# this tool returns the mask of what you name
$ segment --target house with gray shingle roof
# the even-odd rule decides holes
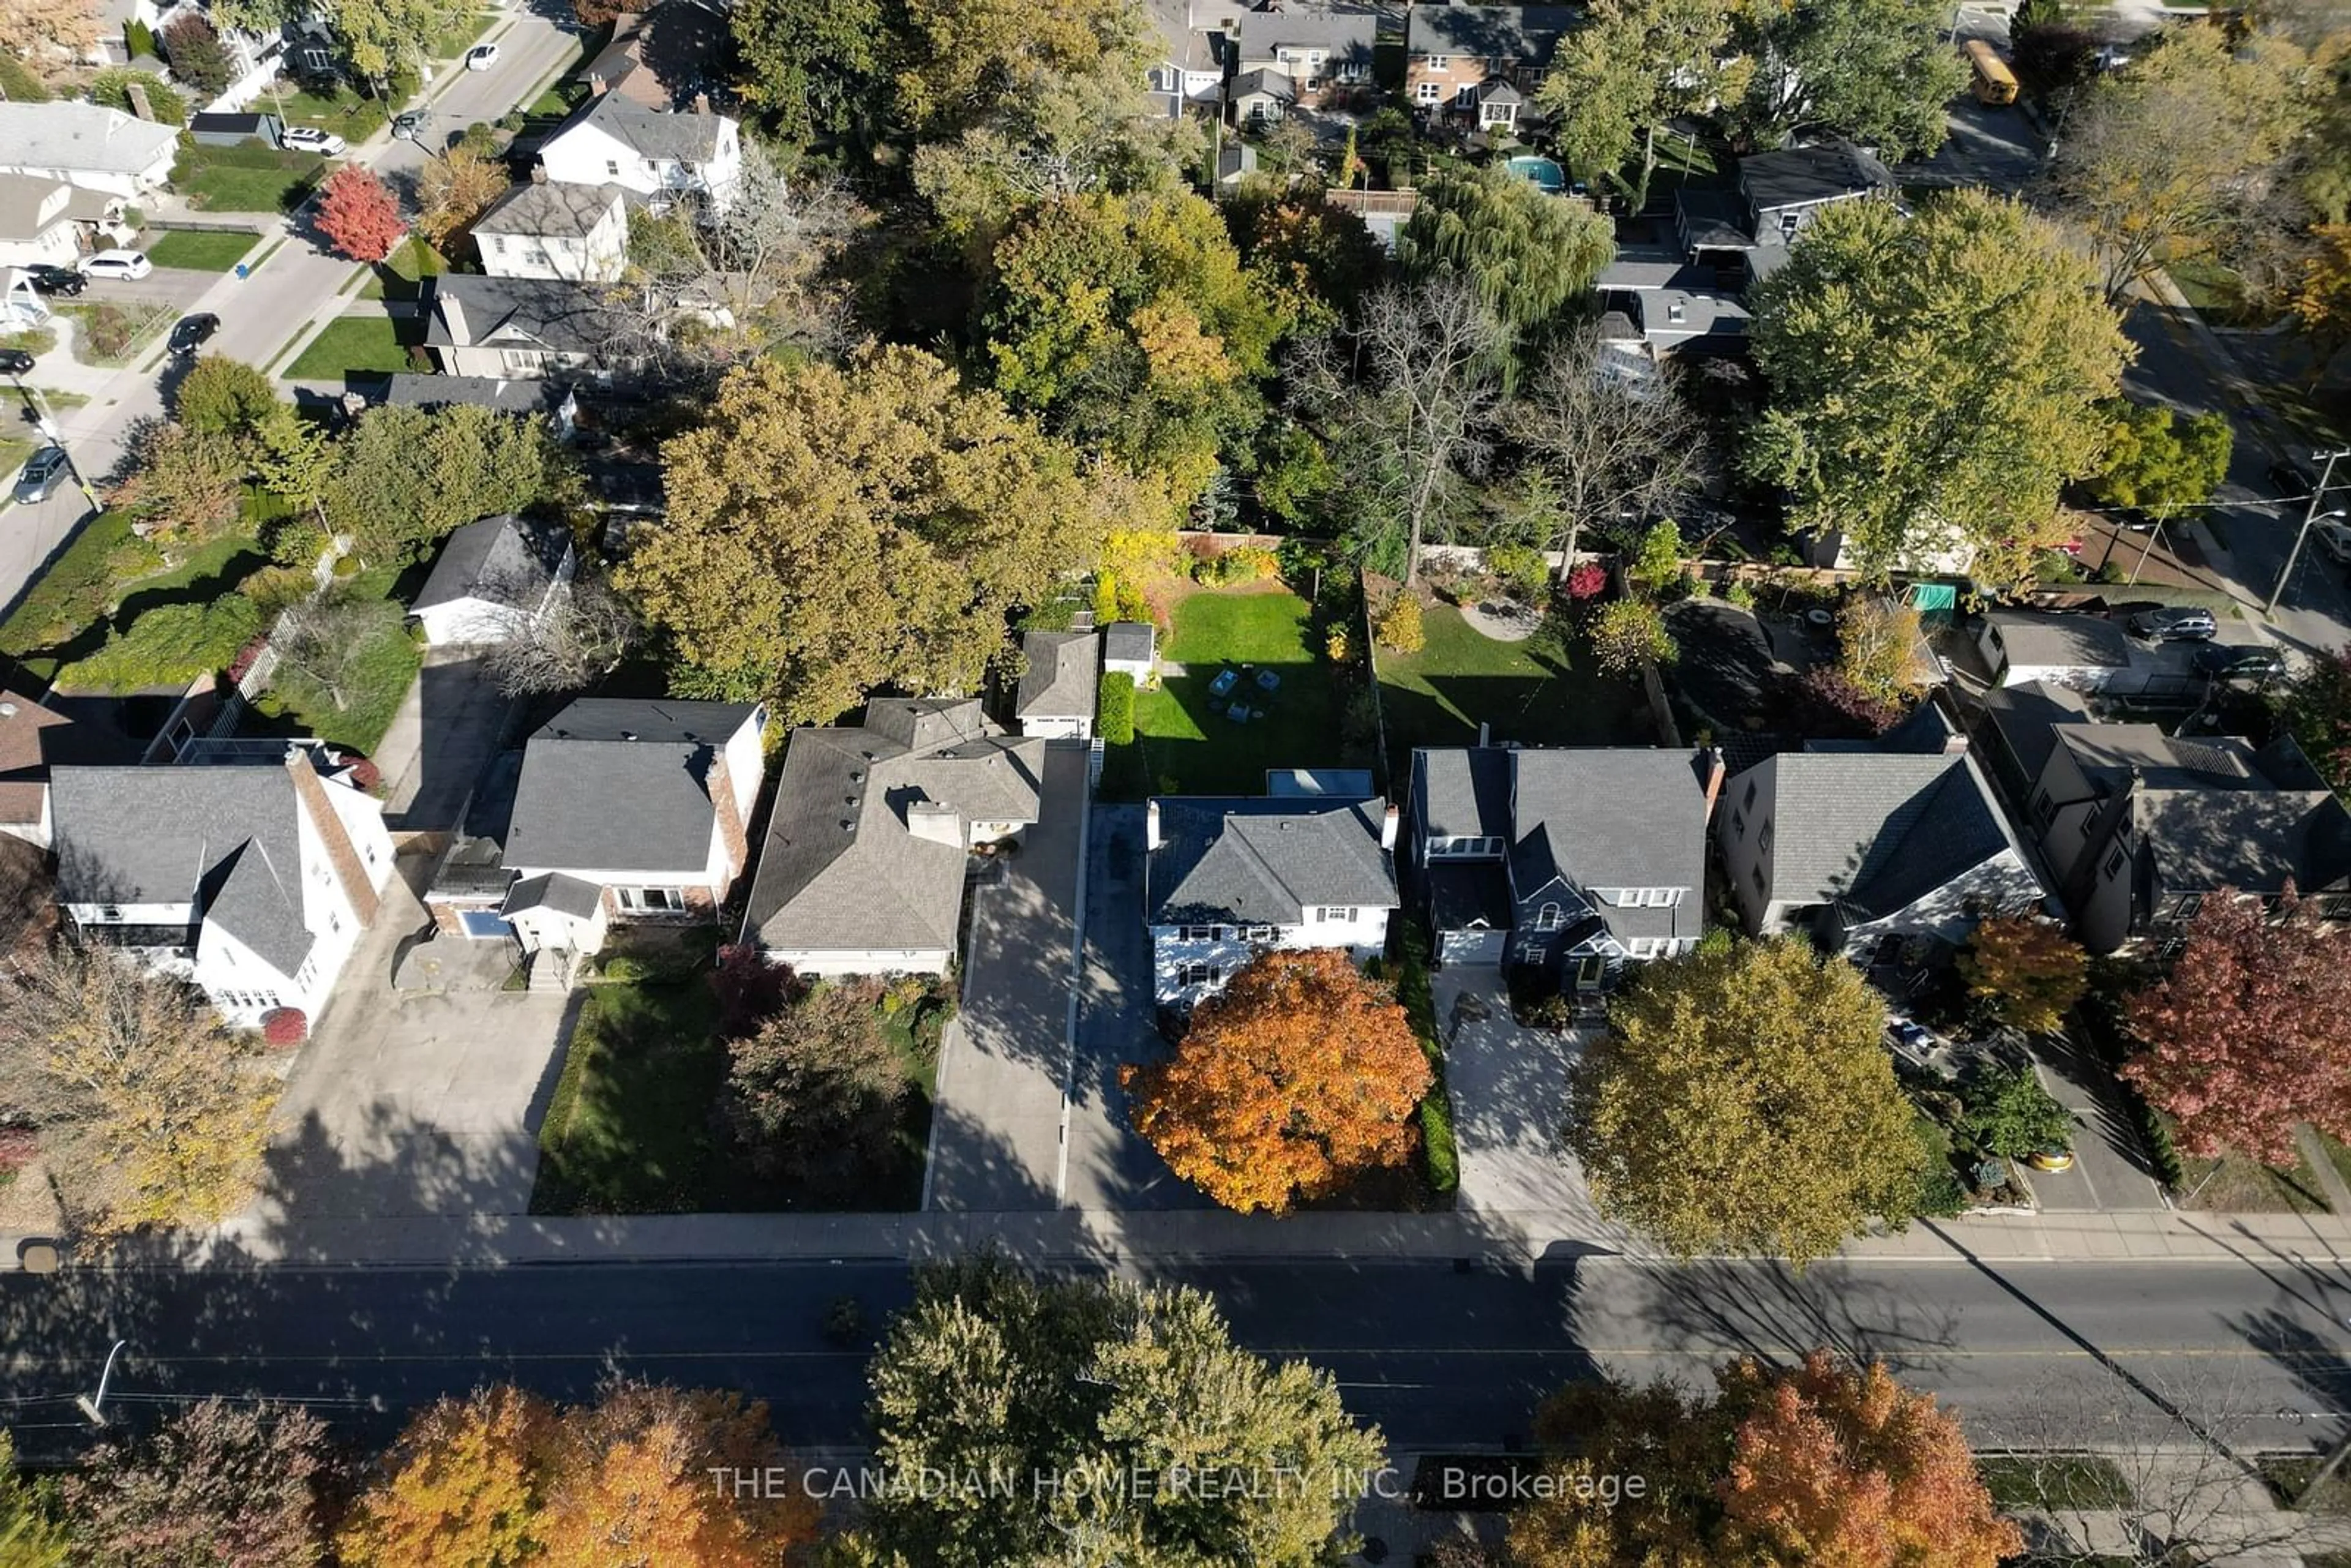
[[[2208,899],[2227,892],[2274,902],[2290,885],[2328,920],[2351,920],[2351,815],[2288,736],[2258,747],[2241,737],[2169,736],[2152,724],[2105,724],[2084,721],[2051,723],[2043,763],[2023,813],[2076,921],[2078,937],[2093,952],[2112,952],[2137,939],[2171,943]]]
[[[1479,747],[1416,750],[1409,799],[1411,865],[1418,894],[1427,905],[1435,956],[1440,964],[1501,964],[1541,968],[1587,993],[1611,986],[1625,962],[1667,957],[1694,948],[1703,931],[1707,822],[1721,764],[1714,753],[1622,747],[1536,749]]]
[[[1235,45],[1236,79],[1230,99],[1239,120],[1278,119],[1288,107],[1343,107],[1372,87],[1376,15],[1368,8],[1311,4],[1267,5],[1240,15]]]
[[[1009,737],[986,717],[977,700],[875,697],[861,725],[797,729],[790,736],[741,938],[803,975],[944,973],[955,956],[970,856],[977,848],[1013,839],[1039,819],[1046,740]]]
[[[1021,645],[1027,666],[1018,685],[1014,712],[1021,735],[1030,737],[1089,739],[1092,737],[1100,679],[1100,639],[1093,632],[1028,632]]]
[[[215,765],[55,767],[49,779],[59,902],[85,941],[118,946],[201,988],[230,1025],[251,1028],[282,1007],[315,1016],[376,910],[395,863],[380,802],[350,783],[349,773],[298,742],[276,760],[249,748],[222,751]]]
[[[1994,797],[1964,737],[1930,702],[1876,743],[1811,742],[1803,751],[1780,753],[1730,779],[1714,812],[1716,837],[1742,919],[1751,935],[1805,932],[1826,949],[1865,958],[1883,943],[1928,939],[1956,946],[1983,915],[2060,910]]]
[[[706,922],[713,918],[748,862],[747,829],[763,778],[765,708],[755,704],[653,699],[583,698],[572,703],[531,736],[526,747],[497,861],[511,880],[498,908],[526,949],[595,953],[614,924]]]
[[[35,102],[0,101],[0,172],[57,180],[79,189],[134,200],[162,186],[169,179],[178,154],[178,130],[112,108],[78,99]]]
[[[444,542],[432,572],[410,606],[410,615],[422,629],[427,645],[467,645],[510,642],[550,613],[576,571],[576,555],[569,530],[561,525],[503,514],[476,520],[455,530]]]
[[[540,278],[501,277],[449,273],[432,278],[422,306],[426,319],[424,341],[439,369],[446,375],[496,379],[525,379],[568,371],[628,368],[635,361],[626,348],[635,327],[629,315],[606,300],[603,290],[589,285]]]
[[[616,184],[568,184],[538,180],[514,187],[475,219],[470,228],[486,274],[495,277],[556,279],[575,282],[615,282],[625,266],[629,230],[622,189]]]
[[[734,119],[701,108],[669,112],[649,109],[617,92],[592,97],[551,133],[540,151],[541,165],[549,183],[572,185],[617,186],[656,206],[693,194],[724,210],[742,175],[739,126]]]
[[[1161,1006],[1186,1010],[1216,991],[1257,953],[1269,949],[1343,948],[1362,963],[1384,948],[1390,915],[1399,904],[1394,862],[1398,813],[1382,799],[1288,795],[1265,797],[1154,798],[1146,805],[1145,920],[1153,937],[1155,998]]]

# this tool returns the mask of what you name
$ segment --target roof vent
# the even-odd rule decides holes
[[[841,820],[839,824],[842,831],[848,831],[852,829],[852,820],[845,818]]]
[[[638,732],[625,729],[620,732],[622,740],[629,742],[636,742],[640,737]]]
[[[0,701],[0,718],[12,718],[16,716],[18,709],[17,705],[12,701]]]
[[[852,769],[848,776],[850,783],[862,782],[862,770]]]

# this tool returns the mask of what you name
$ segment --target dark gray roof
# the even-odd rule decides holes
[[[2071,688],[2038,680],[2014,685],[1988,687],[1980,696],[1988,715],[2027,780],[2037,780],[2058,740],[2054,726],[2090,722],[2090,712],[2086,697]]]
[[[2258,767],[2258,756],[2248,741],[2236,737],[2174,737],[2150,723],[2091,723],[2064,724],[2054,730],[2055,742],[2067,749],[2085,776],[2107,791],[2118,789],[2132,779],[2157,789],[2177,789],[2206,791],[2273,790],[2275,783]]]
[[[1253,95],[1263,94],[1285,102],[1294,101],[1296,95],[1296,84],[1287,73],[1271,68],[1257,68],[1239,73],[1234,79],[1230,94],[1236,101]]]
[[[1755,246],[1746,204],[1735,192],[1714,188],[1685,189],[1676,193],[1675,201],[1681,240],[1689,247],[1747,249]]]
[[[1102,632],[1104,662],[1118,661],[1142,662],[1153,659],[1155,643],[1155,626],[1148,622],[1118,622],[1110,623]]]
[[[1272,797],[1323,797],[1364,798],[1376,792],[1372,769],[1330,768],[1292,768],[1268,769],[1264,794]]]
[[[1145,918],[1152,925],[1203,924],[1296,925],[1311,906],[1395,907],[1397,899],[1392,859],[1379,845],[1387,806],[1378,798],[1346,802],[1324,798],[1158,798],[1161,844],[1147,856]]]
[[[799,729],[791,734],[747,915],[746,936],[782,951],[954,948],[968,856],[966,846],[915,836],[908,827],[908,808],[926,803],[952,808],[966,833],[971,821],[1033,822],[1038,817],[1045,744],[1041,739],[1008,737],[986,723],[977,702],[874,700],[862,727]]]
[[[592,125],[650,159],[706,163],[716,156],[722,120],[719,115],[689,111],[658,111],[635,103],[620,92],[609,92],[591,98],[548,138],[550,143],[580,126]]]
[[[504,847],[511,821],[524,754],[520,748],[508,748],[490,758],[467,798],[463,815],[427,894],[428,900],[482,896],[504,890],[510,877],[504,868]]]
[[[266,113],[202,112],[192,116],[186,123],[186,129],[191,134],[225,133],[253,135],[261,134],[277,122],[277,116]]]
[[[396,371],[385,378],[350,378],[361,383],[351,388],[370,396],[369,388],[381,387],[376,400],[389,405],[436,408],[463,403],[522,414],[550,412],[570,394],[559,382],[536,379],[516,380]]]
[[[501,514],[467,524],[450,534],[428,579],[410,608],[420,611],[468,600],[477,600],[520,609],[537,609],[552,584],[572,543],[568,530],[560,525]]]
[[[2009,664],[2042,667],[2127,668],[2131,662],[2131,647],[2125,630],[2112,621],[2092,614],[2001,609],[1988,612],[1987,622],[1998,630]]]
[[[298,798],[285,768],[58,767],[52,769],[50,790],[59,899],[68,904],[189,904],[288,977],[298,970],[314,941],[304,922]]]
[[[1080,716],[1090,719],[1094,716],[1099,681],[1099,641],[1092,632],[1030,631],[1024,635],[1022,647],[1029,664],[1019,685],[1014,712],[1020,716]]]
[[[596,884],[559,872],[517,880],[509,890],[499,912],[509,915],[543,908],[578,919],[592,917],[601,901],[601,888]]]
[[[1771,780],[1771,804],[1749,815],[1768,811],[1773,824],[1771,894],[1775,901],[1801,904],[1836,903],[1855,912],[1857,922],[1890,915],[2014,845],[1978,769],[1965,753],[1947,754],[1807,751],[1781,754],[1756,770]],[[1726,796],[1735,800],[1743,794],[1745,775],[1727,786]]]
[[[2263,894],[2282,891],[2289,878],[2304,895],[2341,888],[2351,876],[2351,815],[2335,797],[2325,790],[2219,790],[2190,789],[2143,789],[2134,795],[2135,816],[2157,879],[2163,888],[2178,892],[2210,892],[2223,887]]]
[[[1323,48],[1334,61],[1353,57],[1370,66],[1377,26],[1377,16],[1372,12],[1307,4],[1269,7],[1247,12],[1239,18],[1239,58],[1244,61],[1273,59],[1277,47]]]
[[[524,183],[512,188],[475,219],[471,228],[477,234],[584,238],[607,219],[623,194],[617,185],[588,185],[547,182]]]
[[[1452,55],[1508,59],[1538,68],[1548,64],[1562,37],[1581,18],[1581,7],[1563,5],[1475,5],[1433,4],[1413,4],[1405,25],[1408,55]]]
[[[756,705],[662,700],[583,699],[568,706],[528,742],[506,846],[505,863],[519,869],[697,873],[707,864],[716,819],[708,784],[718,753],[757,711]]]
[[[1638,748],[1546,748],[1507,751],[1511,772],[1510,873],[1515,894],[1524,901],[1556,879],[1578,891],[1666,887],[1691,889],[1678,905],[1667,907],[1602,907],[1596,912],[1618,939],[1693,936],[1702,928],[1707,845],[1705,778],[1711,758],[1694,751]]]
[[[1477,99],[1482,103],[1509,106],[1525,103],[1525,98],[1510,81],[1499,78],[1492,78],[1479,84],[1476,90]]]
[[[1740,186],[1756,209],[1768,210],[1834,200],[1874,191],[1891,191],[1896,183],[1884,163],[1875,156],[1848,142],[1838,141],[1753,154],[1739,162]]]
[[[601,286],[548,279],[510,278],[445,273],[432,280],[428,299],[427,345],[465,347],[486,343],[503,331],[511,341],[531,343],[554,351],[599,353],[630,325],[623,313],[604,303]],[[463,335],[452,325],[450,305],[462,314]]]
[[[1510,834],[1510,752],[1501,747],[1418,748],[1413,753],[1412,794],[1415,831],[1424,836],[1508,838]]]

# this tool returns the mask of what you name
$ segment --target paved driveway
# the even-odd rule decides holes
[[[275,1122],[266,1194],[257,1209],[291,1240],[307,1230],[347,1226],[352,1220],[422,1215],[507,1215],[526,1213],[538,1165],[537,1134],[574,1017],[574,996],[499,992],[490,966],[452,965],[447,969],[475,976],[472,988],[402,992],[392,982],[393,961],[429,922],[405,880],[395,878],[381,911],[294,1065]],[[401,869],[412,878],[425,870],[415,857],[403,857]],[[410,961],[403,974],[425,969]]]
[[[460,648],[428,649],[421,674],[403,699],[377,749],[376,758],[387,787],[387,823],[396,831],[442,831],[453,827],[482,768],[496,751],[510,704],[494,689],[475,652]]]
[[[2113,1078],[2097,1058],[2064,1037],[2036,1037],[2032,1045],[2041,1082],[2074,1115],[2075,1163],[2067,1172],[2030,1172],[2029,1178],[2042,1208],[2047,1212],[2161,1211],[2168,1207],[2152,1174],[2147,1168],[2136,1130]]]
[[[1460,1168],[1459,1207],[1492,1215],[1539,1213],[1597,1222],[1582,1174],[1560,1143],[1567,1073],[1583,1049],[1580,1034],[1524,1030],[1516,1025],[1499,970],[1458,965],[1432,977],[1438,1027],[1446,1042],[1447,1070]]]
[[[961,1009],[943,1040],[932,1142],[927,1206],[935,1209],[984,1212],[1055,1208],[1059,1203],[1063,1085],[1067,1071],[1081,832],[1088,792],[1086,748],[1080,743],[1050,743],[1046,754],[1040,818],[1017,853],[1002,861],[1001,881],[971,888],[971,925]]]

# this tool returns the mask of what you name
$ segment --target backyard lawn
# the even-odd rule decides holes
[[[1548,630],[1525,642],[1510,643],[1486,637],[1450,605],[1436,604],[1424,612],[1425,648],[1416,653],[1377,653],[1383,712],[1392,759],[1401,766],[1415,747],[1473,744],[1481,720],[1490,725],[1493,738],[1543,745],[1646,745],[1656,738],[1637,685],[1600,672],[1581,638],[1562,641]]]
[[[172,230],[163,232],[144,249],[156,267],[226,273],[256,247],[261,238],[258,235],[242,231]]]
[[[296,733],[314,735],[368,755],[374,752],[422,666],[422,651],[406,630],[404,607],[391,596],[392,574],[381,571],[353,580],[350,593],[368,605],[369,613],[352,664],[335,691],[302,669],[282,663],[255,706],[262,716],[284,721]]]
[[[323,172],[326,160],[310,153],[281,151],[263,146],[195,147],[183,153],[172,177],[172,184],[194,209],[212,212],[286,212],[299,204]]]
[[[1136,754],[1115,776],[1132,792],[1259,795],[1270,768],[1347,766],[1340,733],[1340,706],[1330,664],[1313,645],[1308,601],[1274,582],[1245,588],[1195,591],[1176,603],[1161,659],[1186,666],[1186,674],[1165,675],[1160,688],[1139,693],[1135,706]],[[1209,686],[1222,670],[1245,664],[1273,673],[1280,685],[1269,695],[1250,676],[1234,692],[1252,712],[1247,722],[1235,723],[1228,708],[1210,696]]]
[[[351,371],[398,372],[411,369],[408,350],[400,340],[400,325],[380,311],[367,310],[345,315],[329,323],[281,373],[290,380],[334,381]]]

